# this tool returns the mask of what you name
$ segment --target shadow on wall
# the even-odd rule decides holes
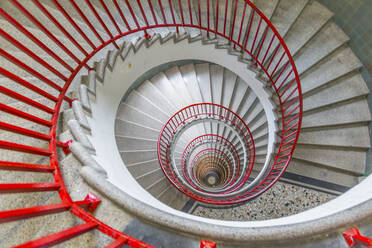
[[[335,14],[334,20],[339,27],[343,29],[346,34],[350,37],[350,47],[359,58],[364,65],[364,67],[361,71],[363,77],[372,92],[372,17],[372,0],[317,0],[324,5]],[[367,174],[372,173],[372,151],[370,150],[367,154]],[[370,93],[368,99],[369,106],[372,110],[372,97]],[[372,135],[372,122],[370,125],[370,132]]]

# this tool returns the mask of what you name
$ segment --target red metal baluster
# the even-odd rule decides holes
[[[192,11],[191,0],[188,0],[188,6],[189,10],[190,22],[191,26],[193,26],[193,20]]]
[[[98,226],[99,225],[93,222],[86,222],[86,223],[64,230],[60,232],[54,233],[44,237],[13,247],[16,248],[27,248],[46,247],[50,247],[68,240],[97,228]]]
[[[179,28],[177,24],[176,25],[175,15],[172,5],[172,0],[170,0],[168,1],[169,5],[171,14],[173,22],[173,23],[176,27],[176,32],[179,33]]]
[[[254,45],[255,45],[258,35],[259,31],[261,27],[262,22],[262,18],[261,17],[257,28],[257,29],[254,39],[253,44],[252,42],[252,46],[250,52],[251,50],[251,54],[253,54]]]
[[[208,27],[207,32],[207,37],[209,38],[210,22],[210,4],[209,0],[207,0],[207,29]]]
[[[0,86],[0,92],[14,99],[16,99],[29,105],[39,109],[47,113],[53,114],[54,112],[54,110],[46,106],[45,105],[35,101],[18,93],[8,89],[2,86]]]
[[[163,16],[164,24],[167,24],[167,21],[165,15],[164,8],[163,8],[161,0],[158,0],[158,1],[162,15]]]
[[[141,1],[142,0],[137,0],[137,3],[140,9],[142,15],[144,19],[146,25],[148,28],[149,24],[147,18],[142,6]]]
[[[41,0],[33,0],[34,4],[50,19],[73,44],[86,56],[88,55],[88,53],[71,35],[53,16],[39,1]]]
[[[249,21],[249,24],[248,31],[246,35],[244,46],[244,48],[245,50],[249,39],[249,38],[251,30],[254,17],[256,12],[254,8],[253,10],[252,8],[251,17]]]
[[[124,23],[129,31],[131,31],[131,28],[128,22],[124,16],[124,15],[117,1],[118,0],[113,0],[115,6],[118,11],[121,18]]]
[[[140,29],[140,26],[137,19],[135,14],[128,0],[126,0],[126,4],[128,8],[135,23],[138,29]]]
[[[18,59],[11,55],[7,52],[1,48],[0,49],[0,55],[26,71],[34,76],[38,78],[53,88],[61,92],[62,88],[44,76],[40,73],[36,71],[22,62]]]
[[[111,21],[114,25],[119,35],[120,33],[121,35],[121,31],[118,25],[118,24],[111,13],[111,12],[108,8],[104,1],[105,0],[100,0],[100,2],[103,7],[105,11],[109,17]]]
[[[66,77],[61,73],[49,64],[44,60],[40,58],[40,57],[30,50],[17,40],[12,37],[2,29],[0,27],[0,35],[7,40],[12,44],[18,48],[23,52],[28,55],[33,59],[39,63],[41,65],[47,69],[58,77],[65,81],[67,80],[67,77]]]
[[[223,35],[226,36],[226,31],[227,19],[228,5],[228,1],[230,0],[224,0],[226,1],[225,8],[224,23]]]
[[[69,65],[55,53],[47,46],[42,42],[26,29],[18,22],[1,8],[0,9],[0,15],[10,23],[17,29],[26,36],[30,39],[41,48],[48,54],[55,59],[63,66],[70,71],[73,71],[73,68]]]
[[[18,126],[3,122],[0,122],[0,129],[3,130],[19,134],[26,136],[35,138],[37,139],[49,141],[51,138],[50,136],[45,134],[34,131],[20,127]]]
[[[75,0],[69,0],[72,5],[78,13],[83,20],[84,22],[90,29],[102,44],[104,44],[105,43],[103,39],[99,34],[96,29],[89,20],[80,8],[75,2]]]
[[[153,18],[156,26],[157,24],[158,26],[158,21],[154,10],[153,5],[152,6],[151,0],[148,0],[148,2]]]
[[[219,16],[219,1],[221,0],[216,0],[216,17],[215,30],[216,34],[218,34],[218,30]]]
[[[55,169],[48,165],[32,164],[15,162],[1,161],[0,161],[0,170],[4,170],[21,171],[47,173],[55,171],[53,170]]]
[[[118,50],[119,48],[119,47],[116,42],[112,34],[105,23],[104,23],[102,19],[94,7],[91,3],[90,0],[85,0],[85,1],[92,12],[106,32],[111,39],[111,41]],[[96,29],[95,32],[97,32]]]
[[[39,28],[65,52],[68,55],[77,63],[80,64],[81,62],[71,51],[71,50],[64,45],[41,23],[25,8],[16,0],[11,0],[12,4],[17,8],[33,23]]]
[[[58,100],[57,98],[50,94],[42,90],[30,83],[17,76],[6,70],[0,67],[0,75],[2,75],[6,77],[28,89],[40,95],[45,97],[50,100],[54,102],[57,102]]]
[[[240,27],[239,31],[238,42],[236,43],[240,44],[241,36],[243,28],[244,21],[245,19],[246,11],[247,3],[245,2],[243,10],[243,13]],[[235,43],[234,45],[234,49],[236,47]]]
[[[185,24],[183,10],[181,0],[178,1],[180,10],[182,24],[184,25]]]
[[[2,111],[18,117],[34,122],[47,127],[51,127],[53,125],[52,122],[48,121],[45,120],[35,116],[19,110],[15,108],[8,106],[4,104],[0,103],[0,111]]]
[[[237,7],[238,1],[235,1],[233,16],[233,20],[230,33],[230,40],[233,40],[233,36],[235,27],[236,15],[237,11]]]
[[[17,193],[36,192],[57,191],[60,187],[61,186],[57,183],[24,183],[20,184],[0,184],[0,193],[6,194],[7,193]]]
[[[70,23],[78,32],[90,46],[94,51],[96,49],[96,47],[93,43],[81,29],[74,20],[59,3],[57,0],[51,0],[58,9],[65,17]]]

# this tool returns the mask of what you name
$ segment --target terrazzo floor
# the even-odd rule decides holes
[[[194,205],[190,212],[195,215],[208,218],[224,220],[244,221],[253,220],[262,220],[282,217],[292,215],[317,206],[322,204],[336,197],[333,195],[302,187],[285,183],[277,182],[274,186],[261,196],[244,204],[233,207],[227,207],[213,208],[197,203]]]

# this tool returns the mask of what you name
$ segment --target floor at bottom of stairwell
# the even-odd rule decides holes
[[[268,191],[259,197],[244,204],[234,207],[213,208],[197,203],[192,210],[192,214],[203,217],[216,219],[241,221],[256,220],[262,220],[282,217],[292,215],[317,206],[335,198],[337,196],[290,184],[278,182]]]

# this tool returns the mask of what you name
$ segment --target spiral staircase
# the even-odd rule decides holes
[[[362,65],[347,44],[349,38],[332,20],[333,13],[316,1],[310,0],[168,0],[31,0],[8,0],[0,2],[1,29],[0,108],[0,247],[46,247],[57,245],[64,247],[200,247],[213,247],[213,243],[199,241],[206,239],[213,240],[221,247],[344,247],[361,241],[341,233],[357,224],[362,231],[370,234],[372,210],[370,177],[362,178],[366,169],[366,153],[370,146],[369,124],[371,117],[366,98],[370,91],[359,72]],[[275,219],[268,216],[264,221],[230,221],[191,214],[190,205],[213,209],[217,213],[229,212],[233,206],[246,206],[275,192],[277,184],[306,188],[339,196],[333,200],[305,211],[291,212],[284,217]]]

